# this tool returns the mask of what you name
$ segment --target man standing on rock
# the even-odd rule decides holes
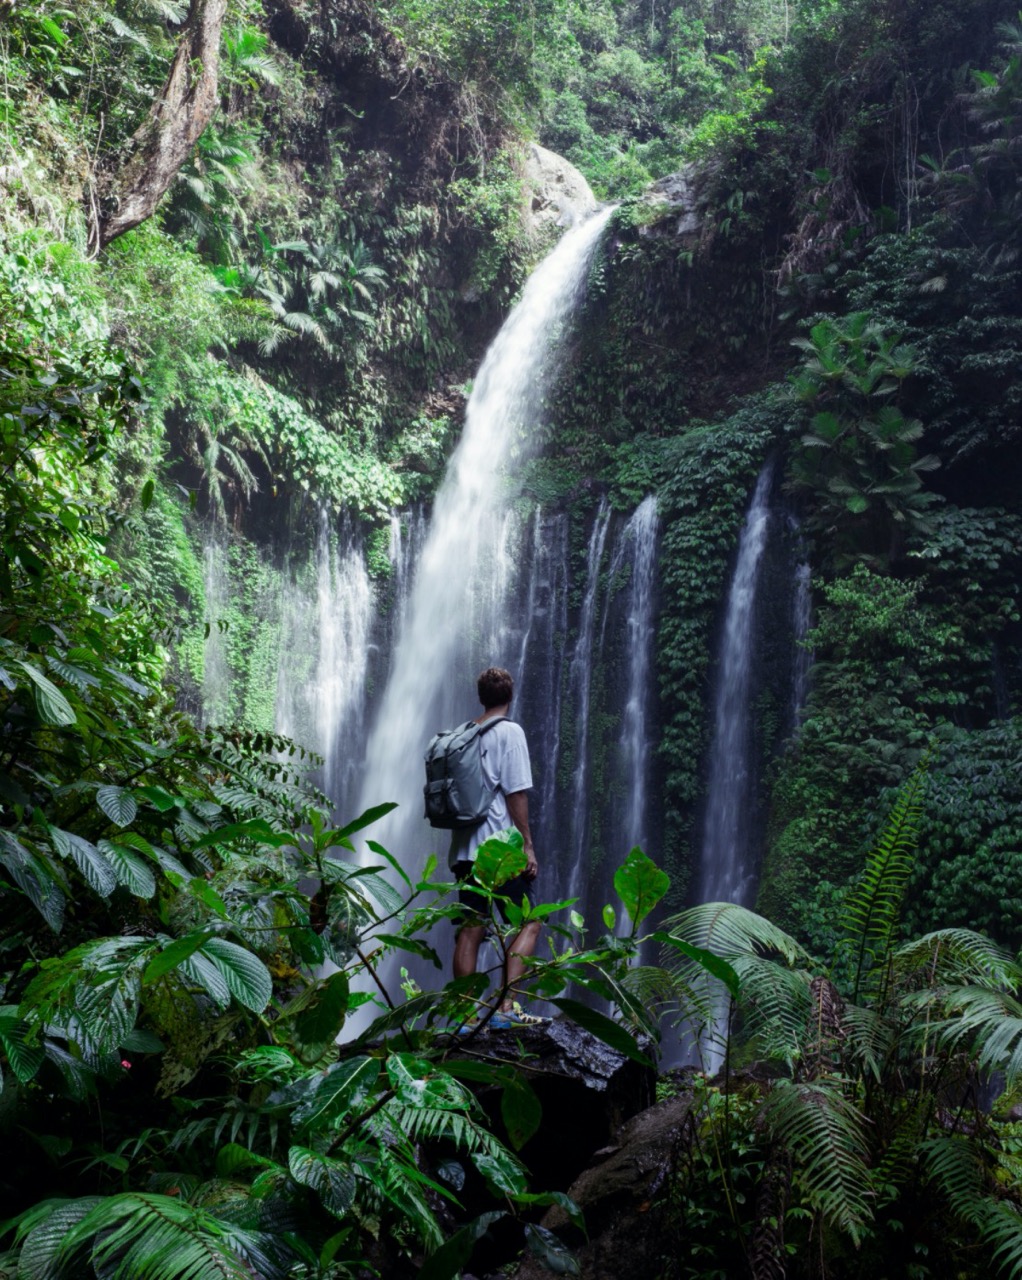
[[[480,738],[483,777],[495,793],[483,821],[476,826],[453,830],[448,864],[460,885],[459,901],[466,913],[457,935],[453,963],[454,977],[464,977],[476,972],[480,946],[485,936],[490,905],[485,895],[470,885],[477,850],[485,840],[513,825],[522,835],[527,862],[524,872],[500,887],[500,894],[520,907],[527,893],[531,894],[538,878],[538,866],[529,826],[528,790],[533,786],[528,748],[523,728],[506,718]],[[524,960],[535,953],[541,923],[528,921],[507,947],[504,977],[505,998],[487,1025],[494,1029],[536,1024],[546,1020],[522,1011],[512,1001],[511,990],[524,971]],[[474,723],[481,724],[494,717],[508,717],[513,694],[512,676],[502,668],[492,667],[482,672],[476,685],[483,712]],[[505,904],[500,903],[501,913],[507,923]]]

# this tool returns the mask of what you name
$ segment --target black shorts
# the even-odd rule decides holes
[[[474,865],[471,861],[458,861],[454,867],[454,875],[459,884],[458,901],[466,910],[464,917],[456,922],[461,927],[472,923],[468,913],[478,918],[478,923],[484,923],[490,917],[491,902],[479,889],[463,883],[472,877]],[[538,878],[529,879],[522,873],[497,888],[496,893],[520,908],[527,894],[531,903],[536,901],[534,891]],[[495,901],[504,923],[508,923],[507,901]]]

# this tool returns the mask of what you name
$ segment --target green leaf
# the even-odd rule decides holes
[[[333,1044],[344,1025],[348,1011],[349,985],[347,976],[343,971],[334,974],[319,985],[310,1003],[296,1015],[293,1025],[293,1038],[296,1054],[303,1063],[314,1064]]]
[[[516,830],[509,830],[490,837],[479,846],[473,868],[474,879],[481,885],[492,892],[508,881],[521,874],[526,869],[527,859],[523,846],[523,836]]]
[[[350,1104],[373,1087],[379,1077],[380,1063],[378,1059],[362,1056],[340,1062],[331,1067],[310,1098],[301,1103],[293,1112],[292,1121],[295,1126],[317,1130],[330,1126],[334,1120],[347,1111]]]
[[[156,880],[153,871],[138,854],[124,846],[112,841],[101,839],[98,846],[112,867],[118,882],[136,896],[145,899],[152,898],[156,891]]]
[[[103,897],[108,897],[117,886],[117,878],[112,867],[95,846],[78,835],[50,826],[49,832],[55,848],[64,857],[70,857],[90,886]]]
[[[417,1280],[451,1280],[460,1273],[468,1262],[475,1244],[485,1234],[493,1223],[507,1216],[504,1211],[489,1211],[458,1230],[428,1258],[418,1273]]]
[[[537,1132],[542,1119],[542,1106],[538,1097],[522,1073],[517,1074],[503,1091],[501,1101],[501,1113],[512,1146],[517,1152]]]
[[[218,937],[212,937],[202,945],[199,953],[210,958],[222,974],[231,993],[241,1004],[256,1013],[262,1013],[272,996],[272,978],[266,966],[260,958],[246,948]]]
[[[150,961],[143,974],[142,985],[149,985],[173,970],[197,951],[213,935],[208,931],[197,931],[175,940]]]
[[[288,1155],[288,1164],[292,1177],[301,1184],[309,1187],[317,1193],[325,1207],[338,1218],[346,1215],[354,1202],[356,1187],[356,1178],[352,1166],[346,1162],[300,1146],[291,1146]]]
[[[6,1006],[0,1009],[0,1044],[3,1048],[12,1071],[21,1083],[27,1083],[33,1079],[45,1059],[45,1053],[41,1047],[27,1044],[26,1040],[30,1030],[29,1024],[19,1018],[16,1006]]]
[[[676,950],[689,959],[700,965],[707,973],[723,982],[732,997],[737,999],[739,995],[740,981],[738,975],[732,966],[712,952],[695,946],[662,931],[658,931],[650,935],[652,939]]]
[[[525,1228],[526,1239],[531,1252],[542,1261],[543,1265],[550,1271],[559,1275],[579,1276],[580,1272],[579,1264],[574,1255],[553,1232],[537,1224],[528,1223]]]
[[[137,813],[137,804],[131,792],[121,786],[107,785],[99,787],[96,797],[98,806],[107,817],[119,827],[125,827],[133,822]]]
[[[472,1153],[471,1158],[478,1171],[501,1193],[512,1197],[526,1192],[527,1182],[523,1167],[507,1152],[494,1151],[489,1153]]]
[[[635,1038],[623,1027],[603,1014],[567,997],[554,999],[551,1002],[580,1026],[614,1049],[644,1066],[653,1067],[653,1063],[639,1048]]]
[[[144,786],[137,789],[137,793],[147,798],[154,807],[161,813],[168,812],[176,807],[184,807],[184,801],[171,795],[162,788],[154,786]]]
[[[374,936],[376,941],[385,943],[389,946],[420,957],[429,960],[435,968],[442,969],[443,965],[436,951],[426,943],[418,939],[401,937],[396,935],[379,934]]]
[[[48,678],[28,663],[19,660],[18,664],[26,673],[35,685],[34,695],[37,709],[41,720],[47,724],[64,727],[76,724],[76,715],[64,695]]]
[[[630,852],[625,862],[614,875],[614,888],[619,895],[634,926],[638,925],[663,897],[670,885],[670,878],[660,869],[636,846]]]
[[[470,1095],[453,1077],[435,1064],[406,1053],[394,1053],[387,1058],[387,1074],[398,1100],[407,1107],[447,1110],[463,1110],[468,1108],[471,1102]]]
[[[616,912],[611,904],[606,904],[603,908],[602,913],[602,917],[604,925],[610,933],[614,932],[616,925]]]
[[[352,822],[335,833],[336,840],[347,838],[375,822],[398,807],[395,802],[389,802],[368,809]]]
[[[261,843],[279,847],[296,844],[296,837],[291,833],[277,831],[263,819],[253,819],[246,821],[222,826],[201,836],[192,847],[198,849],[228,844],[242,838],[249,838]]]
[[[152,504],[155,491],[155,482],[153,478],[149,478],[144,484],[140,495],[142,510],[147,511]]]

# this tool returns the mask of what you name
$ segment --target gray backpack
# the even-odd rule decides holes
[[[425,755],[426,781],[424,788],[425,817],[433,827],[444,829],[470,828],[479,825],[485,817],[496,793],[487,783],[483,774],[481,740],[485,734],[509,717],[499,716],[487,719],[480,725],[471,720],[453,730],[438,733],[431,739]]]

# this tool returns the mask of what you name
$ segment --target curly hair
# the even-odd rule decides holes
[[[477,686],[479,699],[486,710],[509,703],[513,695],[513,681],[509,672],[503,668],[492,667],[483,671],[478,678]]]

